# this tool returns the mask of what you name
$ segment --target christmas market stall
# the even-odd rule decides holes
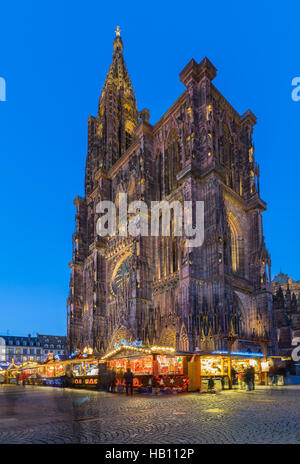
[[[116,345],[115,349],[103,356],[102,360],[105,360],[107,364],[107,369],[115,371],[116,377],[115,383],[117,391],[122,391],[124,384],[124,374],[129,367],[134,376],[133,381],[134,390],[141,393],[162,392],[170,392],[174,393],[187,391],[188,382],[187,369],[187,362],[186,358],[176,353],[174,348],[169,347],[151,346],[142,346],[141,342],[136,341],[129,343],[123,340],[120,345]]]
[[[8,369],[10,365],[10,363],[6,361],[2,361],[1,363],[0,361],[0,384],[3,383],[5,383],[7,376]]]
[[[19,377],[20,369],[23,365],[19,362],[15,362],[13,358],[11,363],[7,363],[8,365],[3,372],[3,375],[5,375],[5,383],[10,384],[18,384],[19,382]]]
[[[66,361],[61,360],[58,355],[54,355],[50,352],[47,357],[44,363],[38,366],[34,376],[32,377],[32,381],[36,384],[41,385],[62,387],[67,386],[66,371]]]
[[[64,361],[65,369],[65,373],[67,380],[67,386],[77,388],[95,388],[99,386],[99,381],[101,376],[101,372],[106,369],[105,368],[106,363],[97,356],[92,354],[92,350],[89,349],[84,351],[83,353],[76,351],[71,355],[69,360]]]
[[[19,381],[31,385],[39,385],[61,387],[66,387],[93,388],[97,387],[99,378],[99,366],[103,367],[106,363],[88,352],[82,352],[76,351],[71,355],[69,359],[62,360],[56,355],[49,353],[44,363],[30,362],[25,362],[19,366],[11,365],[6,374],[6,383],[16,383]]]
[[[91,350],[86,349],[82,352],[76,350],[67,360],[60,360],[59,357],[49,354],[46,361],[38,367],[37,374],[37,383],[42,385],[68,387],[83,388],[95,388],[98,386],[99,374],[99,367],[105,363],[92,354]]]
[[[36,375],[38,367],[39,367],[39,363],[34,361],[27,361],[23,363],[14,363],[13,361],[6,371],[6,383],[13,384],[18,384],[22,382],[25,382],[29,384],[33,384],[32,378]]]
[[[205,352],[194,353],[188,364],[188,372],[190,380],[189,390],[193,391],[197,390],[202,391],[208,391],[209,380],[213,379],[214,388],[217,390],[229,389],[234,388],[239,385],[238,378],[246,372],[250,368],[254,368],[255,384],[259,384],[266,383],[266,378],[264,374],[264,366],[267,362],[263,361],[264,355],[260,353],[235,352],[221,351],[203,353]]]

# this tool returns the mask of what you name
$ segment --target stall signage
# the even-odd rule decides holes
[[[74,379],[74,383],[77,385],[81,385],[84,384],[86,385],[91,384],[96,385],[98,382],[98,378],[88,378],[84,379],[80,378],[78,379]]]
[[[98,379],[96,378],[92,378],[90,379],[85,379],[85,384],[96,384],[98,383]]]
[[[138,340],[138,339],[131,342],[129,342],[125,339],[122,338],[120,342],[121,343],[116,343],[114,344],[114,348],[117,349],[122,346],[129,346],[138,347],[142,347],[142,340]]]
[[[48,385],[62,385],[63,383],[62,379],[46,379],[45,384]]]
[[[262,372],[268,372],[270,368],[269,362],[267,361],[265,362],[261,362],[261,368]]]

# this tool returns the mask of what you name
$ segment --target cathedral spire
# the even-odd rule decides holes
[[[116,34],[113,45],[114,51],[118,51],[122,53],[122,52],[124,48],[121,36],[121,30],[118,24],[116,31],[115,30],[115,34]]]
[[[117,26],[113,46],[112,62],[109,68],[99,101],[98,112],[99,123],[98,132],[102,142],[102,150],[105,154],[106,159],[104,163],[105,167],[109,169],[124,153],[132,142],[132,134],[138,122],[138,114],[135,96],[132,84],[127,69],[123,55],[124,46],[121,36],[121,31],[119,26]]]

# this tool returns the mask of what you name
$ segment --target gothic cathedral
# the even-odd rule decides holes
[[[228,335],[236,336],[236,348],[252,350],[250,341],[269,340],[270,349],[275,346],[273,323],[270,259],[264,240],[262,216],[267,204],[260,198],[259,167],[255,161],[252,134],[256,119],[250,110],[240,116],[212,83],[217,70],[206,57],[198,64],[192,59],[178,76],[185,88],[182,94],[154,126],[149,123],[150,113],[146,108],[138,112],[134,91],[123,56],[123,44],[118,28],[113,45],[113,58],[99,99],[98,116],[88,118],[88,142],[85,175],[85,197],[75,197],[76,215],[68,306],[68,335],[71,350],[91,347],[97,354],[105,353],[123,338],[129,341],[139,339],[146,345],[170,346],[182,351],[200,351],[226,350]],[[118,236],[101,237],[96,232],[97,213],[96,206],[100,200],[112,200],[117,206],[120,193],[127,193],[128,201],[141,200],[147,202],[164,200],[193,201],[204,201],[205,240],[201,247],[187,248],[184,237]]]

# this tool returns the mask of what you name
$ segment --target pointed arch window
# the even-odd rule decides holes
[[[180,153],[178,137],[175,131],[172,131],[168,140],[167,149],[165,154],[166,158],[166,164],[165,162],[166,170],[166,193],[167,195],[173,190],[177,187],[177,177],[176,179],[177,174],[180,169]]]
[[[231,254],[232,268],[233,272],[238,272],[242,267],[242,255],[243,251],[242,246],[243,237],[242,236],[242,232],[241,228],[237,219],[232,212],[228,212],[228,221],[230,230],[231,246]]]

